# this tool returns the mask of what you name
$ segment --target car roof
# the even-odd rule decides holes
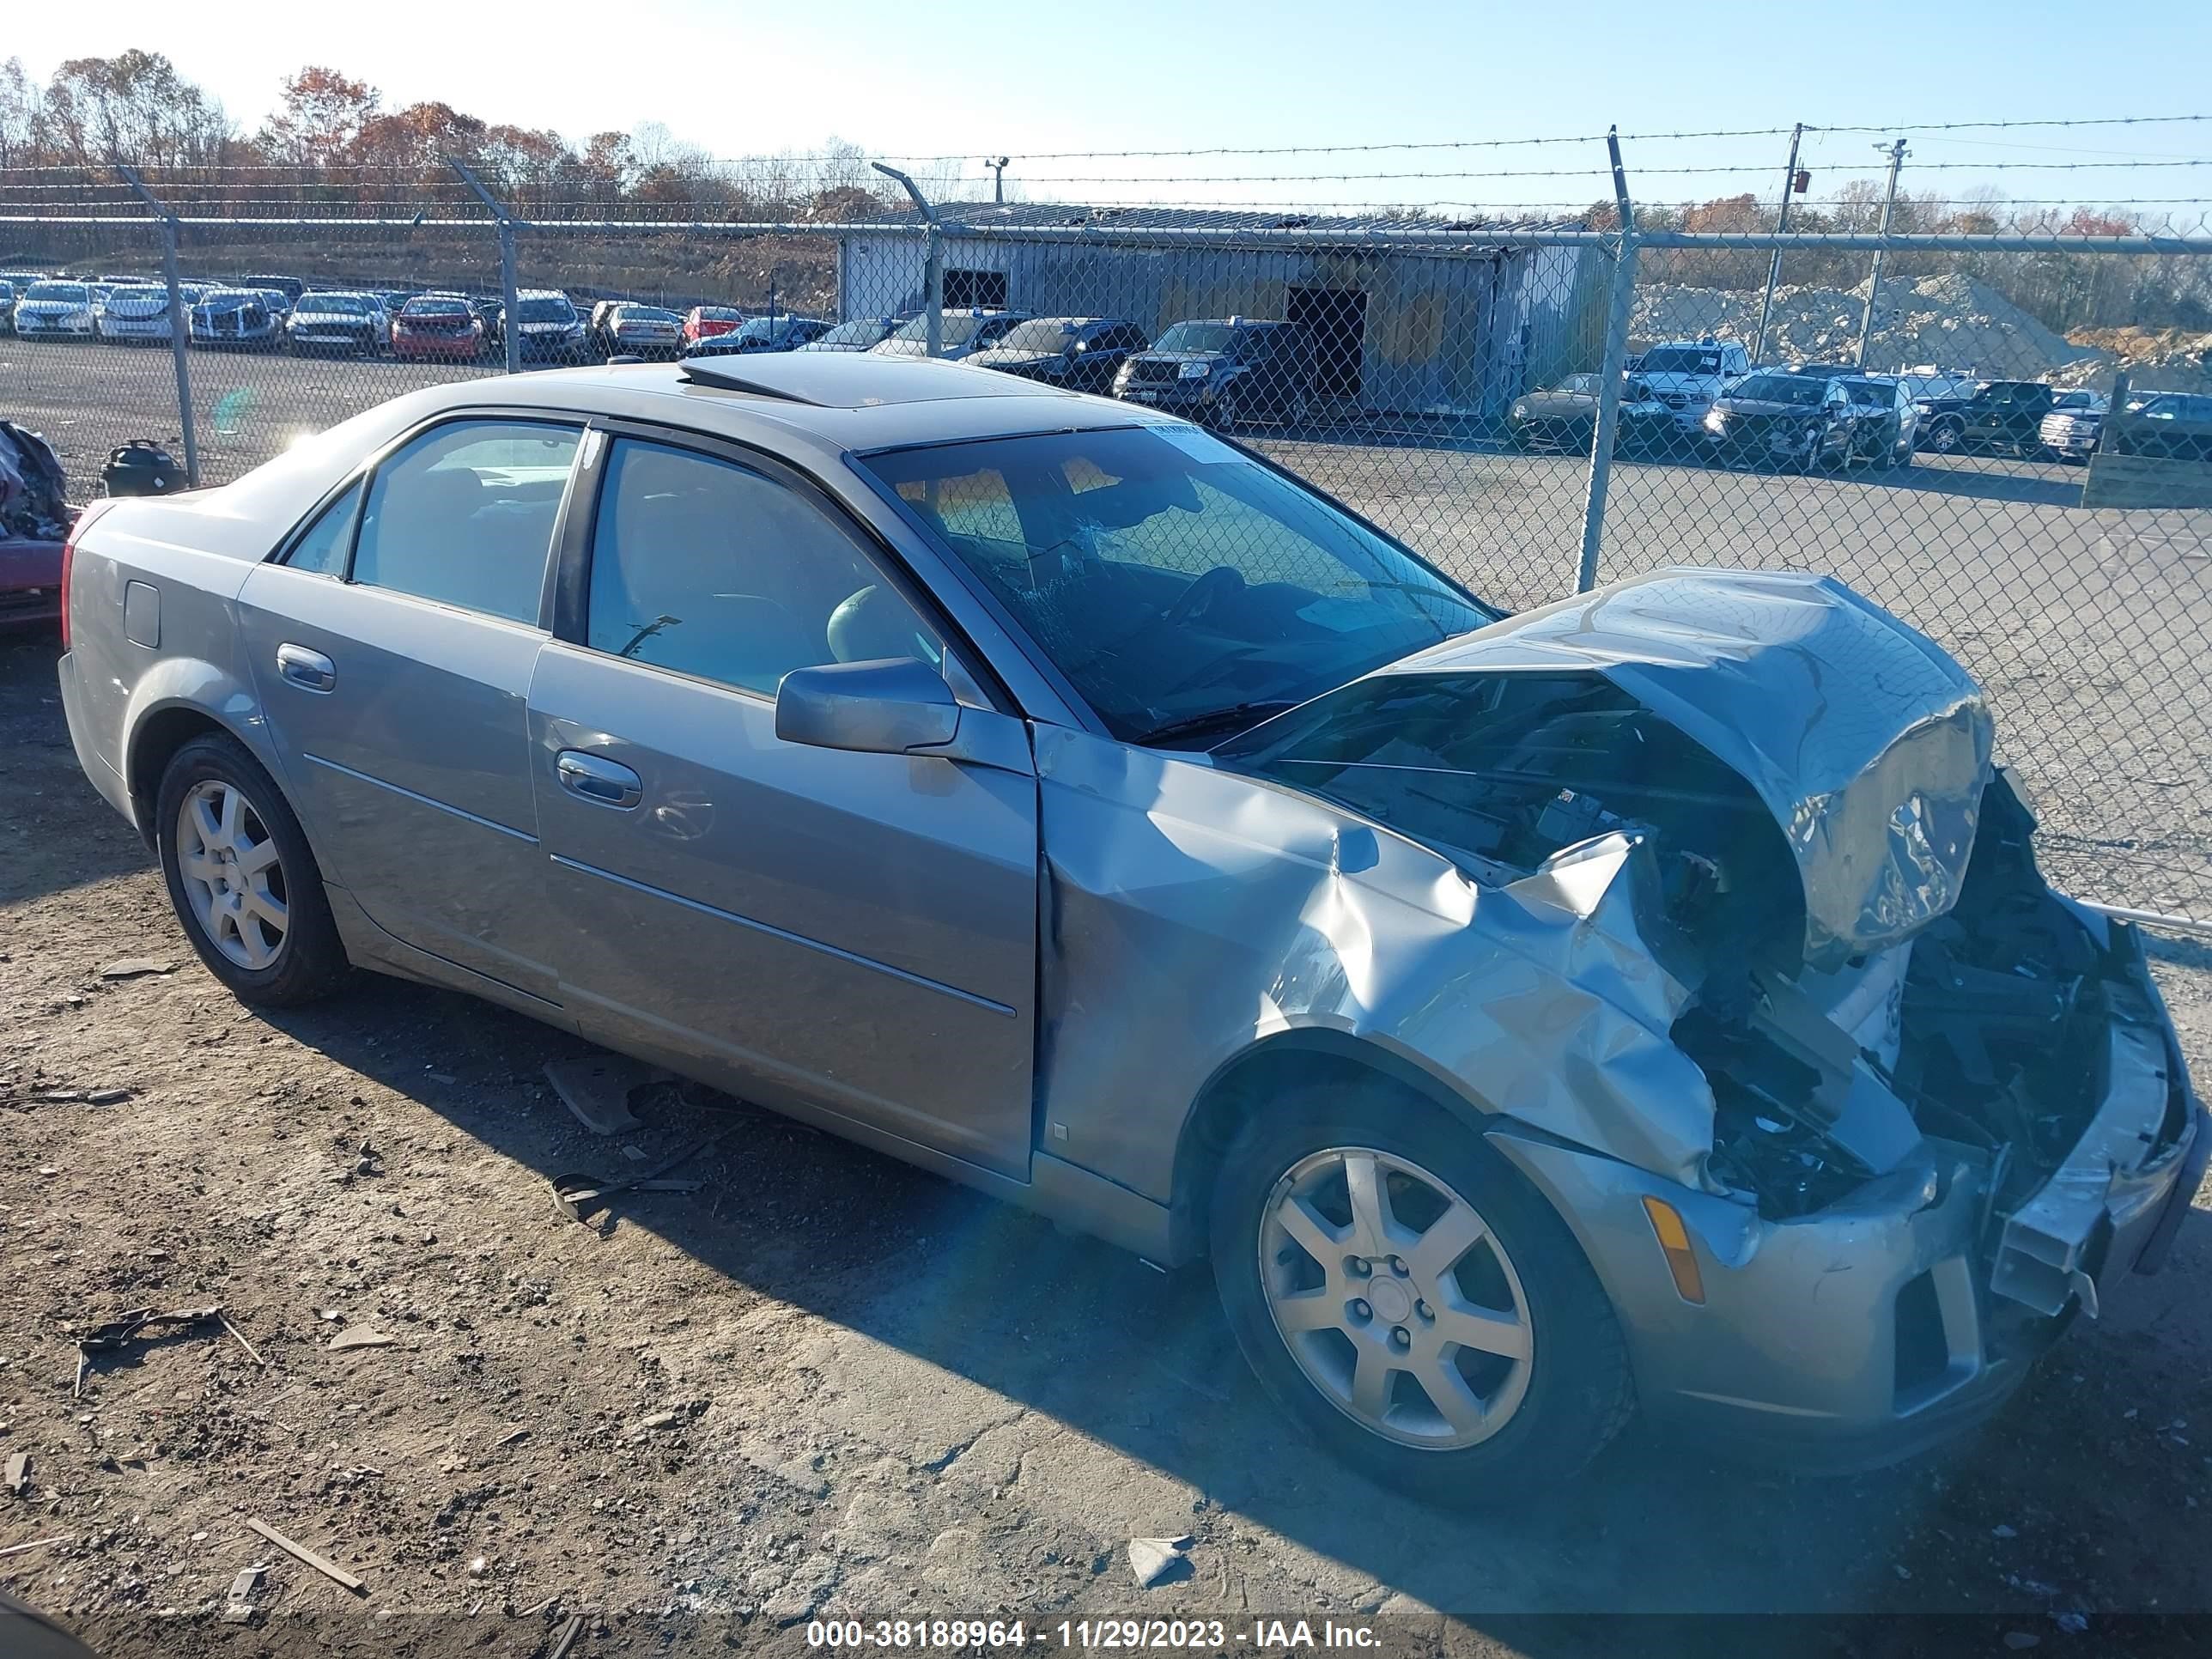
[[[1062,392],[984,368],[929,360],[830,353],[757,355],[557,370],[517,377],[457,382],[415,395],[426,410],[489,405],[627,416],[781,447],[848,453],[1056,431],[1159,423],[1161,417],[1110,399]]]

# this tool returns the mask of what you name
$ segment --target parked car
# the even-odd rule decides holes
[[[522,360],[574,363],[583,362],[590,354],[586,320],[563,292],[549,289],[522,289],[517,295],[517,327]]]
[[[113,343],[168,343],[173,334],[167,286],[143,285],[117,286],[99,307],[95,332],[103,342]]]
[[[418,295],[408,300],[391,320],[390,345],[395,358],[472,363],[483,355],[485,344],[483,322],[464,295],[432,293]]]
[[[0,277],[0,332],[12,331],[13,312],[17,295],[16,286],[6,277]]]
[[[1747,349],[1741,343],[1706,337],[1698,341],[1662,342],[1648,347],[1636,361],[1636,373],[1674,414],[1679,424],[1687,432],[1700,433],[1706,412],[1723,388],[1753,371]]]
[[[284,325],[285,343],[291,350],[303,354],[349,352],[360,356],[379,356],[389,339],[390,325],[378,296],[369,292],[305,292],[298,299]]]
[[[281,345],[283,338],[283,315],[272,304],[266,290],[235,288],[214,289],[192,307],[190,319],[191,337],[195,344],[248,346],[265,349]]]
[[[1850,398],[1859,422],[1852,444],[1853,459],[1868,460],[1884,471],[1911,464],[1917,439],[1918,410],[1898,376],[1852,374],[1837,377]]]
[[[625,301],[611,305],[603,312],[594,307],[593,345],[602,356],[629,354],[651,359],[672,357],[680,352],[683,315],[671,309]]]
[[[850,319],[835,325],[814,339],[793,349],[804,352],[865,352],[886,338],[908,319],[904,315]]]
[[[1894,1461],[1987,1419],[2074,1317],[2163,1261],[2201,1178],[2212,1134],[2132,927],[2054,895],[2035,870],[2032,817],[2000,769],[1987,700],[1942,647],[1828,577],[1668,569],[1508,617],[1322,494],[1200,430],[955,365],[764,355],[434,386],[351,418],[225,487],[89,508],[70,544],[60,701],[85,775],[154,848],[183,931],[206,969],[245,1003],[283,1007],[346,988],[354,965],[462,989],[1101,1234],[1169,1268],[1209,1255],[1230,1328],[1285,1416],[1367,1476],[1448,1502],[1513,1497],[1577,1471],[1640,1408],[1663,1437],[1830,1468]],[[161,611],[157,644],[126,638],[124,590]],[[1080,1364],[1089,1334],[1074,1323],[1036,1334]]]
[[[826,320],[787,314],[747,318],[733,327],[717,331],[681,348],[684,357],[789,351],[819,337],[832,327]]]
[[[389,317],[396,316],[407,301],[422,290],[413,289],[380,290],[376,296]]]
[[[1516,450],[1547,447],[1587,454],[1591,449],[1602,383],[1600,374],[1584,373],[1567,375],[1552,387],[1535,389],[1516,398],[1507,412],[1507,438]],[[1671,410],[1639,376],[1630,376],[1624,386],[1614,443],[1615,451],[1649,452],[1670,446],[1679,433]]]
[[[1235,318],[1179,321],[1168,327],[1148,350],[1128,356],[1113,384],[1115,396],[1159,407],[1227,430],[1249,419],[1294,423],[1305,418],[1311,394],[1314,363],[1310,337],[1302,324]]]
[[[1808,378],[1826,379],[1860,376],[1863,372],[1859,367],[1852,365],[1819,362],[1790,364],[1784,372]]]
[[[2117,453],[2184,461],[2212,462],[2212,395],[2147,391],[2129,396],[2123,417],[2113,418],[2106,447]]]
[[[981,366],[1067,389],[1097,393],[1110,393],[1115,375],[1129,356],[1149,348],[1147,337],[1133,322],[1110,318],[1036,318],[1014,325],[992,347],[972,354],[968,361]]]
[[[289,276],[267,275],[246,275],[240,277],[236,285],[240,287],[274,289],[283,295],[289,306],[295,305],[307,293],[307,284],[301,279]]]
[[[735,330],[745,321],[744,313],[734,307],[723,306],[701,305],[691,308],[685,315],[680,336],[683,345],[687,348],[702,340]]]
[[[2034,383],[1990,381],[1953,375],[1931,377],[1908,374],[1902,377],[1911,392],[1920,416],[1920,448],[1941,454],[1960,453],[1966,448],[1966,430],[1969,422],[1984,411],[1978,405],[1999,386],[2018,386]]]
[[[2041,451],[2063,461],[2084,464],[2098,448],[2100,436],[2109,406],[2109,398],[2100,392],[2081,389],[2059,392],[2039,424],[2037,436]]]
[[[1820,465],[1845,465],[1853,451],[1860,420],[1842,380],[1765,370],[1739,381],[1714,399],[1701,422],[1713,455],[1723,462],[1762,462],[1809,471]]]
[[[940,313],[939,358],[954,362],[997,345],[1016,325],[1030,318],[1028,312],[980,308],[947,309]],[[882,356],[920,357],[928,356],[927,314],[912,318],[870,349]]]
[[[1959,447],[1972,453],[2008,453],[2021,459],[2030,459],[2040,452],[2039,429],[2043,418],[2053,408],[2057,392],[2047,384],[2026,381],[1993,381],[1985,386],[1951,418],[1960,422]]]
[[[95,301],[90,284],[68,280],[50,280],[32,283],[16,301],[12,319],[14,332],[25,340],[66,337],[93,338],[95,331]]]

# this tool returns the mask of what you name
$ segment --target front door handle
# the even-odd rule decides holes
[[[635,807],[642,799],[642,783],[639,775],[629,767],[584,751],[562,750],[556,757],[556,771],[562,786],[570,793],[598,805],[622,810]]]
[[[334,690],[336,679],[335,666],[329,656],[289,642],[280,644],[275,655],[278,670],[283,679],[303,690],[325,694]]]

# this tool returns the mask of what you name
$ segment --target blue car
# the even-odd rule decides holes
[[[190,309],[191,339],[194,344],[247,346],[270,349],[281,343],[283,313],[275,307],[268,292],[258,289],[223,289],[212,291]]]

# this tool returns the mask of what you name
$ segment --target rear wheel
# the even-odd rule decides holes
[[[163,773],[155,803],[161,863],[172,902],[198,956],[240,1000],[255,1006],[290,1006],[321,997],[343,981],[349,967],[313,854],[297,820],[268,774],[234,738],[212,733],[183,744]]]
[[[1931,429],[1927,447],[1936,454],[1948,456],[1960,453],[1965,445],[1963,424],[1954,420],[1942,420],[1935,423]]]
[[[1272,1103],[1245,1124],[1224,1157],[1211,1214],[1212,1261],[1224,1308],[1245,1356],[1273,1397],[1340,1462],[1381,1483],[1454,1504],[1513,1499],[1532,1481],[1555,1482],[1580,1470],[1632,1414],[1632,1390],[1623,1337],[1608,1303],[1568,1228],[1510,1164],[1471,1130],[1427,1103],[1382,1086],[1311,1085]]]

